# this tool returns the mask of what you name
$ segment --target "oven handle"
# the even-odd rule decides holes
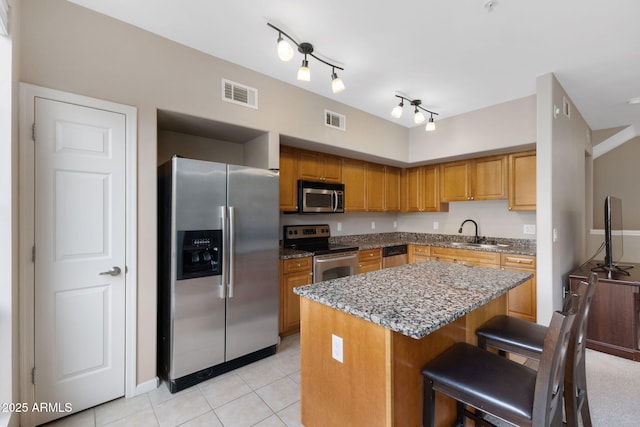
[[[317,256],[315,260],[316,263],[322,263],[338,261],[354,259],[354,258],[358,257],[358,253],[354,253],[346,256],[336,257],[325,258],[325,259],[321,258],[321,256]]]

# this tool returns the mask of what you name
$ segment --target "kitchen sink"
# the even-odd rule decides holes
[[[508,247],[510,245],[503,244],[483,243],[461,242],[445,242],[448,244],[455,247],[469,247],[482,248],[489,249],[504,248]]]

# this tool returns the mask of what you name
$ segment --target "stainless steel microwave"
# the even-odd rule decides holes
[[[339,184],[301,180],[298,181],[298,213],[344,213],[344,184]]]

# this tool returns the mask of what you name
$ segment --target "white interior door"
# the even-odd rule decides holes
[[[70,403],[74,413],[124,395],[125,391],[125,134],[125,118],[123,114],[36,97],[35,104],[35,320],[35,402]],[[68,414],[63,412],[43,412],[35,414],[36,425]]]

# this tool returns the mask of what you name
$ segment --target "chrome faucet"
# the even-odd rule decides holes
[[[464,224],[468,222],[472,222],[474,224],[475,228],[475,232],[474,239],[473,243],[479,243],[480,241],[480,239],[478,235],[478,225],[474,220],[470,219],[465,219],[462,223],[458,231],[458,233],[462,233]]]

